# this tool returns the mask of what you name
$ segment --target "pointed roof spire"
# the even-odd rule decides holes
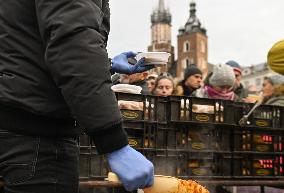
[[[164,11],[165,9],[165,5],[164,0],[159,0],[159,5],[158,10],[160,11]]]
[[[202,27],[200,20],[197,18],[196,13],[196,4],[194,0],[192,0],[190,3],[189,9],[190,15],[184,27],[184,31],[180,30],[181,35],[183,33],[200,32],[206,35],[206,29]]]
[[[164,0],[159,0],[159,4],[158,6],[153,12],[151,16],[151,19],[152,25],[158,23],[166,23],[170,25],[171,23],[171,15],[169,10],[165,8],[165,5]]]
[[[190,17],[196,17],[196,4],[194,0],[192,0],[190,4]]]

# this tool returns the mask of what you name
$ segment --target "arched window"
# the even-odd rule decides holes
[[[190,51],[190,44],[187,40],[187,42],[184,42],[184,52],[186,52]]]
[[[190,64],[190,61],[187,57],[186,62],[186,66],[187,68]]]

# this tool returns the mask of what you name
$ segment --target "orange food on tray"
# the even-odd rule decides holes
[[[194,181],[190,180],[179,180],[178,183],[178,189],[176,193],[209,193],[209,191],[204,187],[198,183]]]

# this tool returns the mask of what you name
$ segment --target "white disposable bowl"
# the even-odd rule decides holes
[[[168,60],[169,60],[170,54],[166,52],[144,52],[146,53],[141,53],[137,54],[136,59],[139,60],[144,57],[145,59],[146,64],[167,64]]]
[[[116,84],[118,85],[114,85],[110,88],[115,92],[131,93],[134,94],[141,94],[142,88],[143,87],[127,84]]]

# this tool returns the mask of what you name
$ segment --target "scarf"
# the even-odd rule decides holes
[[[218,99],[229,100],[233,100],[235,97],[235,95],[233,91],[231,91],[227,93],[222,93],[218,92],[210,86],[205,86],[205,91],[207,92],[208,96],[208,98],[213,99]]]

